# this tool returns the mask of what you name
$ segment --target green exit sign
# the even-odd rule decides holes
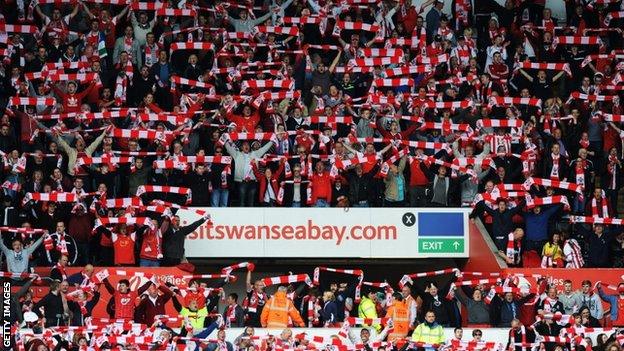
[[[464,238],[459,238],[455,239],[451,238],[438,239],[432,238],[425,239],[419,239],[419,253],[464,253]]]

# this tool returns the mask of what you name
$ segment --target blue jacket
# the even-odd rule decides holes
[[[321,317],[322,322],[327,323],[335,323],[337,322],[337,318],[338,310],[336,302],[332,301],[327,301],[329,302],[326,302],[323,308],[319,313]]]
[[[440,25],[441,12],[438,11],[435,7],[435,2],[433,7],[432,7],[426,16],[426,30],[427,40],[431,40],[437,31]]]
[[[612,321],[614,321],[618,319],[618,295],[609,295],[604,292],[602,288],[599,288],[598,291],[600,298],[606,302],[610,303],[610,317]]]
[[[553,205],[555,206],[543,207],[539,214],[536,214],[531,211],[524,214],[526,229],[526,235],[525,239],[531,241],[543,241],[548,240],[548,224],[550,217],[554,215],[557,211],[559,209],[559,205]]]

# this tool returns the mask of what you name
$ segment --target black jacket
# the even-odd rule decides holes
[[[190,188],[192,192],[192,206],[206,206],[210,204],[210,200],[209,189],[210,180],[209,175],[205,173],[201,175],[195,172],[194,172],[186,176],[186,186]]]
[[[498,209],[492,209],[482,201],[476,204],[474,211],[469,217],[473,218],[485,211],[492,217],[492,231],[491,235],[494,239],[498,237],[505,237],[515,229],[515,226],[512,220],[513,216],[519,213],[524,206],[524,200],[514,208],[508,209],[501,213]],[[499,250],[503,250],[506,248],[499,248]]]
[[[503,299],[497,295],[493,298],[491,305],[492,317],[492,321],[495,326],[500,327],[510,327],[511,321],[515,318],[519,318],[520,316],[522,305],[531,298],[535,296],[532,294],[527,296],[520,299],[515,299],[510,303]]]
[[[530,328],[526,327],[524,337],[520,330],[509,330],[509,340],[507,345],[505,349],[509,350],[513,343],[523,343],[521,342],[531,343],[535,342],[536,338],[536,334],[534,330]],[[515,351],[528,351],[533,348],[528,347],[514,346],[513,349]]]
[[[222,174],[224,170],[227,165],[221,164],[213,163],[210,168],[210,181],[212,185],[213,190],[216,189],[222,189]],[[230,187],[233,181],[232,174],[226,175],[226,189],[230,189]]]
[[[244,327],[244,316],[245,312],[241,306],[237,304],[235,307],[234,312],[234,320],[227,321],[229,317],[227,311],[228,313],[229,306],[225,306],[224,310],[223,311],[223,318],[226,322],[226,326],[229,321],[229,327],[233,327],[237,328],[240,327]]]
[[[164,257],[172,259],[182,259],[184,255],[184,245],[185,237],[191,233],[206,221],[202,218],[187,226],[181,227],[176,231],[171,225],[163,235],[164,239]]]
[[[373,200],[375,191],[373,190],[375,185],[374,180],[374,176],[377,172],[377,166],[370,171],[359,176],[353,171],[346,174],[349,184],[349,200],[351,205],[356,204],[361,201],[367,201],[371,202]]]
[[[291,207],[293,203],[294,193],[294,183],[284,183],[284,193],[283,202],[282,206],[287,207]],[[301,207],[307,207],[307,192],[308,182],[302,182],[300,185],[300,201]]]
[[[64,326],[65,322],[63,317],[64,311],[61,295],[60,291],[57,296],[53,293],[49,293],[43,297],[40,301],[35,304],[33,311],[46,319],[45,327],[60,326]],[[41,306],[44,307],[44,313],[42,316],[39,310]]]
[[[539,335],[544,336],[552,336],[554,337],[559,336],[562,327],[555,322],[550,323],[542,322],[535,324],[535,330]],[[545,342],[544,345],[546,351],[553,351],[557,343],[551,342]]]

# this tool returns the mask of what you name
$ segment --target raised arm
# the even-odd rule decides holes
[[[80,9],[83,5],[83,3],[79,0],[74,7],[74,8],[70,14],[69,13],[69,18],[71,19],[77,15]]]
[[[110,295],[114,295],[115,291],[115,290],[108,279],[109,278],[107,278],[103,280],[103,283],[107,291],[108,291]]]
[[[203,217],[198,220],[182,228],[181,229],[185,236],[188,235],[194,231],[206,221],[207,220]]]
[[[418,128],[419,127],[418,123],[414,122],[409,128],[408,126],[408,129],[400,133],[402,137],[402,139],[408,139],[411,134],[415,132]]]
[[[245,291],[251,291],[253,287],[251,280],[251,272],[252,271],[248,270],[246,276],[246,284],[247,290]]]
[[[99,291],[95,291],[92,298],[86,304],[86,308],[89,315],[93,314],[92,313],[92,311],[99,301],[101,295]]]
[[[334,72],[337,65],[339,61],[342,54],[342,50],[339,50],[339,51],[335,58],[331,64],[329,68],[329,72],[332,73]]]
[[[273,148],[273,142],[270,142],[266,144],[259,149],[255,151],[252,152],[252,155],[256,157],[262,157],[265,153],[269,151],[272,146]]]
[[[229,141],[224,144],[224,145],[226,149],[228,152],[228,154],[235,158],[239,155],[240,152],[233,147],[231,142]]]
[[[565,72],[563,71],[558,72],[553,78],[552,81],[554,82],[558,80],[563,76]]]
[[[160,226],[160,231],[161,233],[165,233],[168,229],[170,224],[170,222],[168,218],[165,218],[162,222]]]
[[[105,131],[101,133],[101,135],[97,138],[85,149],[85,153],[88,155],[91,155],[97,148],[103,140],[106,135],[107,135],[108,131],[106,129]]]
[[[174,307],[177,312],[181,312],[181,311],[183,307],[181,303],[179,301],[175,295],[173,297],[172,295],[172,300]]]
[[[5,246],[4,241],[5,240],[0,240],[0,248],[3,253],[8,257],[11,253],[13,251],[9,249]]]
[[[22,297],[27,293],[30,287],[36,278],[37,277],[33,277],[25,282],[25,283],[14,296],[15,298],[19,300]]]
[[[388,143],[388,145],[383,148],[383,149],[379,151],[379,154],[383,155],[384,154],[393,146],[392,143]]]
[[[260,17],[254,20],[252,20],[252,22],[254,26],[262,24],[265,21],[272,16],[272,9],[270,9],[267,13]]]
[[[452,147],[453,154],[455,158],[460,158],[462,157],[461,153],[459,149],[459,139],[454,140],[451,145]]]
[[[399,169],[399,174],[403,172],[406,166],[407,159],[407,155],[404,155],[399,162],[398,171]]]
[[[163,293],[163,303],[165,303],[165,304],[173,297],[173,293],[166,285],[162,284],[157,288]]]
[[[50,20],[49,17],[42,12],[38,3],[35,3],[34,9],[37,14],[43,19],[45,24],[49,23]]]
[[[137,19],[134,11],[130,11],[130,17],[132,26],[135,27],[138,25],[138,21]]]
[[[519,69],[520,73],[528,80],[531,82],[535,81],[534,80],[533,77],[528,74],[527,72],[522,69]]]
[[[317,1],[315,0],[308,0],[308,4],[309,3],[311,8],[313,12],[317,14],[320,12],[321,8]]]
[[[350,153],[356,154],[359,152],[353,148],[350,144],[344,143],[343,144],[343,145],[347,151],[351,152]]]
[[[38,239],[30,246],[24,250],[28,255],[32,254],[42,243],[44,239],[45,234]]]
[[[54,138],[57,142],[58,145],[68,154],[69,154],[75,150],[65,141],[63,137],[59,136],[58,136]]]
[[[123,17],[127,14],[130,8],[130,5],[127,5],[119,14],[114,17],[116,21]],[[85,7],[86,9],[86,6]]]
[[[151,280],[147,282],[140,287],[138,288],[137,292],[138,296],[140,296],[153,284],[155,283],[151,281]]]

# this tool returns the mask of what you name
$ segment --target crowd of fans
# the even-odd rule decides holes
[[[93,266],[174,266],[184,260],[184,237],[210,218],[205,211],[195,209],[202,218],[184,227],[174,212],[183,206],[386,207],[423,207],[474,206],[472,217],[482,217],[502,258],[510,265],[557,267],[623,267],[624,238],[617,218],[622,156],[622,113],[620,103],[624,66],[621,0],[565,1],[565,19],[555,18],[543,1],[446,1],[313,0],[156,2],[41,0],[4,1],[0,7],[0,105],[5,108],[0,123],[0,150],[2,154],[1,245],[9,274],[26,275],[32,265],[54,266],[49,296],[34,302],[27,283],[15,298],[15,309],[33,312],[18,321],[50,326],[90,324],[84,319],[98,302],[100,285],[111,292],[110,317],[139,322],[140,336],[151,338],[152,348],[168,348],[188,335],[204,339],[222,325],[287,327],[292,325],[339,326],[349,314],[370,318],[386,315],[391,321],[371,324],[383,337],[400,339],[412,334],[412,341],[463,349],[440,338],[440,327],[461,325],[458,301],[466,307],[468,323],[511,327],[512,344],[537,342],[552,350],[564,347],[589,348],[588,340],[577,340],[576,327],[598,327],[604,315],[599,297],[612,303],[607,319],[622,326],[624,284],[614,287],[617,297],[588,282],[580,293],[527,290],[508,284],[492,290],[469,285],[441,289],[434,283],[401,287],[401,293],[365,291],[356,309],[354,283],[336,283],[322,290],[280,287],[270,299],[261,281],[248,285],[247,305],[238,306],[238,296],[230,294],[224,316],[214,318],[216,300],[196,281],[189,293],[151,280],[135,293],[126,279],[114,287],[105,277],[92,282]],[[221,330],[208,350],[313,348],[314,342],[286,331],[279,337],[257,341],[249,328],[235,346],[226,343]],[[27,349],[113,347],[121,325],[103,334],[47,337]],[[411,343],[375,345],[366,328],[354,339],[347,323],[334,345],[363,343],[367,349],[418,347]],[[153,320],[170,301],[184,316],[180,336]],[[527,303],[534,304],[539,321],[520,324],[518,310]],[[614,334],[597,340],[608,351],[618,350],[622,338]],[[80,275],[71,279],[65,273],[67,263],[86,267]],[[537,336],[558,336],[567,335],[562,346]],[[67,297],[73,283],[90,287]],[[139,344],[127,335],[121,344]]]
[[[7,104],[0,129],[0,150],[3,154],[2,226],[47,229],[80,252],[70,256],[71,263],[124,264],[174,264],[182,258],[178,245],[164,242],[164,253],[123,257],[113,253],[116,239],[138,241],[123,229],[106,230],[112,216],[146,217],[144,212],[165,212],[169,204],[203,206],[367,207],[372,206],[475,206],[474,214],[492,222],[490,233],[508,264],[549,266],[623,267],[624,238],[617,219],[622,155],[620,102],[623,59],[620,1],[565,1],[566,20],[555,18],[543,1],[508,1],[502,6],[494,1],[452,1],[447,14],[442,0],[420,2],[356,0],[343,1],[201,2],[162,3],[111,1],[17,1],[2,5],[0,24],[1,105]],[[524,252],[510,256],[511,231],[521,238],[524,229]],[[568,213],[576,224],[565,229],[556,224]],[[133,220],[129,224],[139,228],[149,223]],[[108,219],[91,236],[100,218]],[[511,225],[515,213],[523,224]]]
[[[624,326],[624,282],[615,287],[584,281],[580,290],[574,292],[571,281],[565,280],[561,292],[545,277],[537,277],[531,284],[521,276],[464,272],[452,269],[427,273],[428,279],[411,280],[415,275],[403,276],[396,292],[388,283],[372,283],[328,273],[326,279],[293,279],[302,275],[293,275],[252,280],[253,264],[247,262],[247,295],[242,299],[235,293],[225,293],[234,273],[226,268],[222,271],[227,279],[216,282],[195,277],[184,287],[152,277],[144,280],[137,291],[132,290],[129,280],[122,277],[113,288],[108,270],[87,265],[83,271],[66,277],[58,267],[47,279],[34,275],[25,281],[13,280],[24,285],[11,298],[11,321],[20,331],[13,342],[31,343],[41,339],[43,347],[72,350],[89,346],[99,350],[117,348],[134,349],[133,342],[151,351],[175,347],[188,350],[223,348],[245,350],[318,349],[332,345],[338,349],[395,350],[419,349],[484,350],[529,350],[538,348],[548,350],[595,350],[620,351],[624,335],[618,327]],[[510,328],[508,345],[483,340],[483,330],[491,327]],[[336,335],[326,338],[303,334],[294,335],[289,327],[340,328]],[[41,280],[50,281],[48,294],[37,301],[30,285]],[[254,327],[284,330],[279,336],[254,337]],[[229,328],[244,328],[244,332],[231,344],[224,341]],[[105,304],[110,318],[94,318],[91,313],[97,304]],[[454,272],[456,277],[443,287],[433,276]],[[474,328],[472,340],[463,339],[461,326]],[[455,328],[454,338],[447,340],[443,330],[446,326]],[[102,286],[111,294],[109,301],[99,299]],[[171,302],[179,315],[166,314],[165,309]],[[602,301],[608,302],[610,310],[603,309]]]

